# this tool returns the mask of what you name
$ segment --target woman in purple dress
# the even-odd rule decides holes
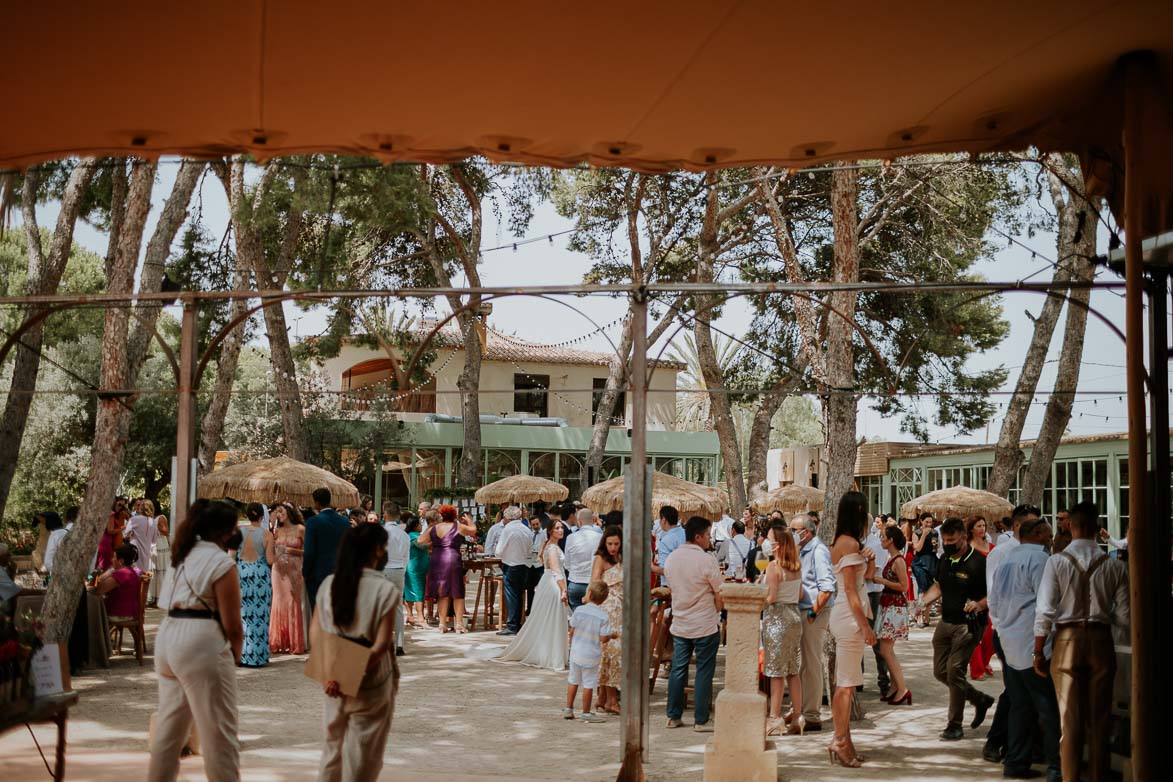
[[[476,536],[476,527],[472,524],[467,524],[457,518],[457,509],[449,504],[439,507],[440,521],[429,526],[426,534],[420,536],[419,543],[431,551],[431,560],[427,586],[427,598],[438,602],[438,616],[441,621],[441,632],[449,632],[448,619],[450,603],[453,610],[454,628],[457,633],[466,633],[463,621],[465,589],[460,549],[465,535]]]

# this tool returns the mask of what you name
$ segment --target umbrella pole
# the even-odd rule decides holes
[[[648,735],[649,692],[647,688],[650,638],[649,539],[650,477],[647,462],[646,428],[647,388],[647,292],[641,288],[633,293],[631,308],[633,343],[633,355],[629,374],[632,400],[631,455],[625,484],[624,547],[624,604],[622,645],[623,679],[621,718],[623,728],[621,765],[617,779],[623,782],[637,782],[645,779],[643,766]]]
[[[195,453],[195,373],[198,344],[198,311],[194,301],[184,300],[182,313],[178,365],[178,399],[175,482],[173,489],[171,516],[172,529],[185,519],[189,508],[194,499],[195,476],[193,469],[193,457]]]

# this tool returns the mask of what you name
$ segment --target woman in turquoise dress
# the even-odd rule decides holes
[[[408,612],[407,621],[415,627],[426,627],[423,606],[427,576],[430,565],[430,551],[419,543],[421,520],[414,518],[407,523],[406,529],[410,540],[410,555],[405,576],[404,598]]]
[[[274,537],[262,524],[265,509],[258,503],[251,503],[245,510],[250,525],[245,528],[242,543],[236,554],[241,594],[241,611],[244,636],[241,658],[242,665],[249,667],[262,667],[269,662],[269,625],[272,594],[271,565],[276,559],[274,548]]]

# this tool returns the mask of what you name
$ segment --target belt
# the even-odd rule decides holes
[[[339,634],[340,637],[352,642],[368,648],[373,648],[374,642],[363,637],[355,637]]]
[[[168,617],[175,618],[200,619],[207,619],[219,622],[220,617],[218,612],[204,609],[173,608],[168,611]]]
[[[1107,631],[1111,629],[1108,623],[1096,621],[1074,621],[1072,622],[1063,622],[1055,624],[1056,630],[1069,629],[1094,629]]]

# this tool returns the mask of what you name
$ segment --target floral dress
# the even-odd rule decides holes
[[[241,596],[241,611],[244,634],[241,658],[242,664],[249,667],[261,667],[269,663],[270,647],[269,641],[270,629],[269,624],[272,594],[271,567],[266,558],[263,529],[253,528],[246,533],[253,537],[253,548],[257,555],[257,560],[250,562],[241,559],[241,550],[237,550],[237,565],[239,573]]]
[[[879,598],[879,609],[875,622],[875,633],[877,638],[891,640],[908,639],[909,635],[908,627],[909,619],[908,599],[905,593],[885,587]],[[882,572],[882,577],[886,580],[893,581],[897,580],[894,570],[895,557],[887,563]]]
[[[622,565],[617,563],[603,572],[602,579],[609,588],[608,596],[601,607],[607,612],[613,632],[621,634],[623,625],[622,615],[623,603],[623,580]],[[618,637],[603,645],[599,669],[599,685],[620,689],[622,676],[622,640]]]

